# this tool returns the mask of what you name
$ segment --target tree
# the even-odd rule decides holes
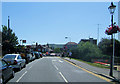
[[[111,42],[111,39],[108,39],[104,38],[100,41],[102,42],[99,42],[98,46],[100,50],[101,50],[103,54],[108,55],[110,55],[111,56],[113,52],[113,42]],[[115,40],[115,56],[120,56],[120,42],[117,40]]]
[[[54,51],[56,53],[61,53],[63,51],[59,48],[55,48]]]
[[[102,56],[101,52],[97,46],[89,42],[80,42],[82,43],[78,44],[77,48],[73,48],[72,51],[73,55],[72,53],[72,57],[84,60],[85,61],[91,62],[92,59],[102,58]]]
[[[2,33],[2,49],[3,55],[7,53],[13,53],[15,51],[15,47],[18,43],[18,40],[16,39],[18,39],[14,32],[12,32],[12,29],[8,28],[5,26],[3,26]]]

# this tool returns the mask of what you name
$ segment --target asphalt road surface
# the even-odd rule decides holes
[[[13,82],[67,82],[65,83],[72,82],[108,82],[109,84],[109,81],[105,80],[105,79],[94,74],[78,67],[58,57],[42,57],[44,58],[37,59],[26,65],[26,68],[23,68],[22,70],[15,73],[15,77],[12,79],[8,81],[8,83]]]

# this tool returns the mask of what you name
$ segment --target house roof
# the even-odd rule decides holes
[[[68,43],[64,45],[77,45],[77,43],[73,42],[68,42]]]

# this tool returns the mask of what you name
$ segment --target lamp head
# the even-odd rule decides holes
[[[110,14],[114,14],[116,7],[117,6],[112,3],[114,2],[111,2],[111,4],[108,8],[110,12]]]

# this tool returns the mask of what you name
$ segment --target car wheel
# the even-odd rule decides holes
[[[23,68],[27,67],[26,66],[26,64],[25,64]]]
[[[0,80],[1,84],[5,84],[5,81],[3,75],[2,78]]]
[[[12,76],[10,77],[14,78],[15,74],[14,69],[12,72]]]
[[[0,84],[3,84],[3,80],[4,79],[0,78]]]

